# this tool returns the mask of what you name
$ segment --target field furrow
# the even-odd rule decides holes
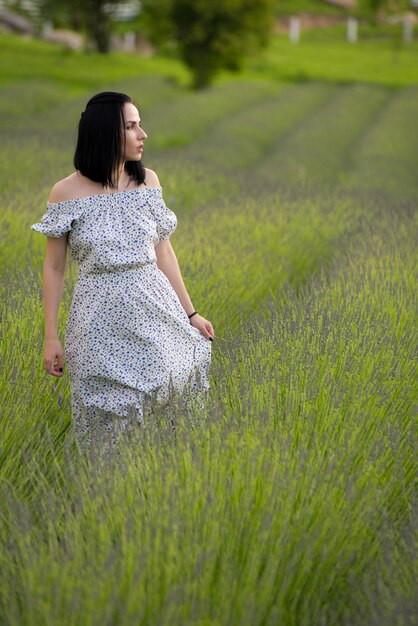
[[[301,186],[338,185],[353,156],[352,152],[358,142],[379,110],[391,95],[384,88],[360,85],[338,87],[320,109],[307,116],[283,142],[279,141],[276,148],[267,155],[266,160],[258,165],[256,173],[272,184]]]
[[[348,173],[347,184],[380,193],[388,194],[394,200],[407,200],[415,202],[418,196],[418,134],[415,130],[417,114],[418,91],[417,87],[410,87],[395,93],[376,120],[370,124],[368,129],[359,142],[352,168]]]
[[[178,158],[185,158],[206,168],[213,168],[233,174],[254,167],[281,141],[289,134],[328,98],[333,91],[333,86],[318,83],[314,85],[301,85],[289,86],[273,98],[264,98],[260,103],[253,103],[241,111],[225,116],[198,141],[193,143],[186,152],[179,154]]]

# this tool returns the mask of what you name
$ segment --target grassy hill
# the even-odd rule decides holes
[[[297,15],[299,13],[304,13],[326,15],[339,15],[344,14],[344,11],[340,8],[322,0],[279,0],[277,4],[277,11],[279,16]]]
[[[304,13],[335,16],[336,15],[342,15],[353,14],[366,16],[370,14],[370,0],[357,0],[352,3],[353,9],[348,9],[344,8],[344,2],[319,0],[278,0],[277,6],[278,16],[296,15],[299,13]],[[408,0],[404,0],[396,3],[388,3],[380,12],[382,15],[394,13],[400,13],[411,10],[411,5]]]

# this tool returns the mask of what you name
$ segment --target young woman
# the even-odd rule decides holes
[[[102,92],[90,99],[81,115],[74,161],[75,171],[52,187],[45,216],[31,228],[48,236],[43,274],[45,325],[44,367],[52,376],[62,376],[64,372],[64,354],[57,332],[57,319],[65,272],[67,247],[78,264],[79,272],[68,317],[65,336],[65,353],[70,378],[73,419],[76,434],[82,444],[91,444],[93,433],[114,443],[118,432],[132,429],[134,424],[143,420],[144,403],[148,397],[158,402],[167,402],[173,391],[184,395],[186,390],[199,397],[207,391],[213,331],[212,324],[195,310],[184,284],[176,257],[169,238],[176,226],[176,215],[166,207],[157,175],[142,165],[142,154],[147,136],[142,127],[138,110],[128,95],[112,92]]]

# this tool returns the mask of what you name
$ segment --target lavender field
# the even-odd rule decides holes
[[[1,407],[0,623],[9,626],[414,626],[418,621],[417,434],[417,399],[418,135],[415,131],[418,100],[418,78],[413,76],[396,86],[373,80],[339,82],[334,80],[280,81],[267,72],[223,79],[204,92],[192,93],[183,85],[181,71],[157,61],[139,76],[118,70],[88,86],[69,65],[66,83],[44,77],[4,81],[0,87],[1,137],[0,173]],[[42,370],[43,323],[41,277],[45,240],[29,228],[41,216],[52,183],[70,173],[76,124],[87,97],[104,87],[127,92],[136,98],[148,137],[143,161],[159,174],[166,203],[178,215],[178,227],[171,240],[194,304],[215,326],[211,388],[207,408],[186,419],[177,405],[148,423],[137,439],[123,442],[120,455],[104,463],[81,455],[72,440],[68,377],[52,380]],[[59,322],[62,334],[77,270],[70,262]]]

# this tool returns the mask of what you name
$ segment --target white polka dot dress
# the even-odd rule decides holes
[[[184,393],[186,388],[201,397],[208,391],[211,344],[190,322],[166,275],[157,267],[155,245],[170,236],[176,227],[176,216],[164,203],[161,188],[142,186],[121,192],[89,196],[58,203],[47,203],[47,210],[40,223],[32,225],[32,229],[51,237],[59,237],[68,232],[68,247],[73,258],[78,262],[79,272],[68,317],[65,336],[65,353],[70,377],[72,408],[75,431],[81,441],[90,443],[93,430],[98,435],[132,428],[135,423],[142,423],[144,402],[149,397],[160,403],[166,403],[173,391]]]

